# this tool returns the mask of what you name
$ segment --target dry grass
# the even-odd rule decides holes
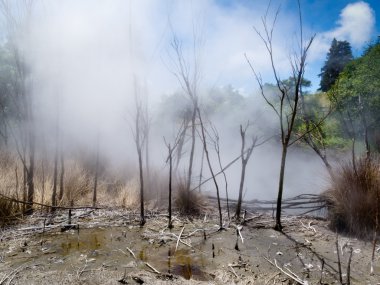
[[[15,173],[17,165],[13,156],[9,153],[2,151],[0,153],[0,193],[8,197],[18,199],[20,194],[19,191],[20,186],[19,177],[16,181],[15,177]],[[0,228],[13,222],[17,216],[21,213],[21,205],[3,197],[0,197]]]
[[[329,205],[328,214],[333,229],[342,232],[362,238],[366,238],[372,236],[376,223],[376,217],[379,213],[380,209],[380,163],[378,158],[372,158],[370,161],[364,158],[357,160],[356,167],[356,172],[353,166],[352,162],[347,162],[341,165],[331,180],[331,185],[329,190],[324,193]]]
[[[137,172],[133,173],[131,165],[114,168],[109,167],[98,175],[97,194],[97,205],[107,207],[121,207],[126,209],[135,210],[139,209],[140,203],[139,183]],[[56,203],[60,206],[70,206],[72,200],[74,206],[91,206],[94,186],[94,172],[88,158],[83,163],[80,156],[77,157],[65,157],[64,187],[63,198]],[[0,152],[0,193],[18,200],[23,200],[24,182],[23,167],[17,155]],[[145,185],[144,194],[146,210],[167,209],[168,201],[168,176],[160,171],[151,168],[149,180],[145,175]],[[36,159],[34,182],[35,188],[34,201],[46,205],[51,205],[53,186],[53,173],[54,167],[52,159],[43,161]],[[184,191],[184,183],[173,182],[174,210],[178,210],[184,215],[196,215],[200,214],[205,205],[205,199],[198,193],[194,191],[190,192]],[[0,201],[1,205],[4,209],[4,216],[14,212],[12,208],[18,205],[13,203],[9,204]],[[58,163],[57,199],[60,189],[60,163]],[[35,209],[47,210],[50,208],[36,205]]]
[[[193,191],[187,191],[184,181],[178,181],[175,190],[175,194],[174,205],[179,212],[184,215],[200,215],[205,207],[205,199],[200,193]]]

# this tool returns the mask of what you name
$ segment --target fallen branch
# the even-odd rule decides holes
[[[239,278],[235,271],[231,265],[228,265],[232,272],[235,276],[237,278]]]
[[[0,193],[0,196],[7,200],[11,201],[12,202],[28,205],[36,205],[54,209],[57,210],[72,210],[91,209],[105,209],[101,207],[86,206],[70,207],[58,206],[54,206],[36,202],[27,202],[12,198]]]
[[[287,268],[286,267],[287,271],[286,271],[278,265],[276,259],[274,259],[274,262],[265,257],[264,257],[267,261],[278,269],[284,274],[293,280],[297,282],[302,285],[309,285],[308,281],[304,280],[303,280],[300,278],[294,273]]]
[[[145,265],[150,268],[153,272],[157,274],[161,274],[160,271],[159,271],[156,269],[151,265],[147,262],[145,262]]]
[[[242,243],[244,243],[244,239],[241,233],[241,231],[243,227],[241,225],[237,225],[239,226],[236,226],[236,229],[241,239]]]
[[[133,259],[137,259],[133,251],[128,247],[125,248],[129,251],[129,253],[135,258]]]
[[[179,244],[180,238],[181,240],[181,236],[184,230],[185,226],[182,227],[184,228],[182,228],[177,240],[176,247],[174,252],[176,252]]]

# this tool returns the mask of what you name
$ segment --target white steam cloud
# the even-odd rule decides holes
[[[173,52],[170,45],[174,34],[182,41],[184,55],[189,61],[192,57],[193,35],[200,37],[197,48],[200,56],[201,84],[200,89],[201,93],[210,88],[229,84],[241,90],[252,90],[255,85],[251,71],[244,57],[245,52],[262,75],[264,82],[271,80],[271,71],[265,47],[252,27],[261,28],[261,16],[265,13],[267,4],[256,0],[255,9],[249,9],[239,6],[227,9],[211,0],[183,1],[150,1],[146,0],[132,1],[116,0],[104,1],[82,0],[43,1],[36,6],[27,36],[21,47],[32,67],[37,122],[39,127],[44,130],[47,142],[54,142],[54,130],[58,118],[64,147],[68,149],[78,145],[88,149],[95,148],[98,134],[102,151],[115,161],[135,161],[135,149],[131,131],[134,108],[134,93],[133,82],[135,77],[147,95],[152,117],[162,94],[171,94],[181,88],[173,74]],[[273,198],[276,194],[280,152],[276,146],[269,144],[254,151],[247,172],[247,198]],[[316,156],[308,154],[297,155],[295,150],[289,156],[286,196],[302,192],[316,192],[324,173],[323,166]],[[291,35],[297,34],[297,19],[280,15],[275,31],[274,52],[279,72],[284,79],[290,74],[289,55],[293,44]],[[174,129],[173,122],[166,122],[167,125],[155,125],[153,116],[151,145],[153,153],[152,159],[157,167],[163,169],[166,155],[161,131]],[[238,130],[239,124],[246,122],[236,120],[235,131],[221,130],[224,155],[223,162],[227,163],[239,154],[240,141]],[[336,34],[347,35],[360,42],[359,38],[348,32],[346,21],[353,12],[342,12],[341,28],[336,30]],[[239,177],[239,163],[229,171],[231,191],[236,194]],[[261,110],[266,102],[256,93],[255,98],[256,110]],[[257,119],[256,124],[263,128],[275,129],[272,124],[265,125]],[[313,187],[307,181],[311,175],[318,178]],[[222,120],[216,124],[223,126]],[[326,37],[334,36],[330,32]],[[271,114],[266,108],[265,113]]]

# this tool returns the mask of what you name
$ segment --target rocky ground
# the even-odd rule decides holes
[[[244,224],[229,223],[225,222],[223,230],[219,230],[218,223],[213,210],[204,216],[191,219],[185,217],[175,216],[172,230],[167,229],[167,216],[157,213],[150,213],[145,226],[140,228],[136,213],[123,210],[79,210],[73,213],[71,222],[76,228],[65,227],[68,221],[67,212],[60,212],[54,218],[37,213],[0,233],[0,284],[198,284],[341,284],[340,275],[344,284],[365,284],[380,284],[380,248],[376,247],[374,266],[374,273],[370,274],[372,249],[372,243],[338,235],[338,248],[336,234],[329,230],[327,221],[308,217],[290,216],[283,219],[284,233],[273,231],[273,218],[267,214],[248,213]],[[341,275],[339,272],[337,247],[341,263]]]

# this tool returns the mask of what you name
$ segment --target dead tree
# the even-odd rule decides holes
[[[63,152],[61,149],[60,158],[60,174],[59,191],[58,200],[61,201],[62,201],[64,193],[64,177],[65,173],[64,156]]]
[[[198,104],[198,86],[199,80],[198,59],[195,53],[196,40],[194,38],[194,53],[193,64],[190,69],[190,65],[183,55],[182,46],[180,41],[175,35],[171,44],[175,57],[172,61],[175,66],[173,73],[177,79],[186,95],[189,99],[191,104],[190,131],[191,144],[190,149],[189,163],[188,168],[186,182],[186,191],[190,191],[191,182],[192,178],[193,164],[195,151],[196,135],[196,123]]]
[[[219,230],[223,230],[223,223],[221,206],[220,199],[219,188],[218,184],[216,180],[216,177],[213,170],[207,146],[206,133],[204,124],[202,118],[199,108],[197,108],[197,110],[201,131],[201,138],[206,159],[215,187],[217,196],[218,207],[219,217]]]
[[[291,77],[294,82],[294,88],[290,89],[284,83],[281,79],[274,58],[273,35],[274,27],[280,10],[276,11],[273,22],[269,24],[268,14],[270,9],[268,8],[266,13],[262,19],[263,33],[256,29],[254,29],[263,42],[269,56],[272,72],[278,92],[278,104],[272,101],[267,95],[265,91],[261,76],[256,71],[247,56],[246,57],[248,63],[260,88],[262,97],[277,116],[279,124],[282,149],[281,156],[277,203],[276,210],[276,223],[274,228],[279,231],[282,231],[281,217],[282,201],[285,177],[285,168],[288,149],[295,141],[293,141],[293,133],[297,116],[300,106],[299,107],[301,93],[302,83],[304,77],[307,55],[315,36],[312,36],[306,43],[303,38],[302,17],[300,6],[300,2],[298,0],[300,32],[300,36],[298,45],[299,51],[294,53],[290,60],[292,75]]]
[[[242,167],[240,183],[239,190],[239,194],[237,203],[236,208],[235,216],[237,220],[240,220],[241,204],[242,204],[243,192],[245,178],[246,168],[249,159],[252,153],[256,143],[256,138],[252,138],[252,142],[250,146],[246,149],[245,145],[246,143],[246,133],[249,126],[249,122],[244,128],[241,124],[240,127],[240,133],[242,145],[241,148],[241,157]]]
[[[227,177],[225,173],[225,171],[222,165],[220,151],[220,139],[218,131],[217,131],[216,127],[211,124],[211,128],[213,132],[213,134],[214,140],[213,138],[214,149],[216,153],[218,158],[218,162],[220,169],[221,173],[222,172],[225,184],[226,201],[227,207],[227,211],[228,219],[230,219],[229,199],[228,190],[228,182]],[[199,190],[200,192],[202,173],[202,167],[201,170],[201,174],[199,186]],[[203,162],[204,150],[202,153],[202,165],[203,167]]]
[[[15,141],[17,151],[24,168],[24,181],[27,189],[25,195],[26,201],[25,214],[33,214],[34,186],[34,179],[35,157],[36,142],[34,118],[33,113],[33,99],[30,91],[31,87],[31,75],[26,63],[25,56],[25,50],[21,50],[16,39],[24,32],[23,29],[28,25],[25,25],[30,18],[33,5],[33,0],[26,0],[15,5],[14,1],[4,0],[0,0],[0,11],[4,17],[8,31],[8,42],[10,45],[15,73],[15,80],[11,83],[14,84],[14,93],[11,97],[18,117],[17,123],[18,123],[19,136],[16,136],[14,130],[10,130]],[[23,151],[22,152],[17,141],[20,139]]]
[[[165,137],[164,140],[165,144],[168,149],[168,156],[166,162],[167,163],[169,163],[169,177],[168,194],[169,198],[168,207],[168,227],[170,230],[173,226],[172,225],[172,195],[173,175],[173,155],[176,149],[179,145],[181,141],[181,135],[185,126],[183,123],[179,129],[174,141],[173,145],[170,145],[172,144],[166,142]]]
[[[54,212],[55,212],[57,204],[57,194],[58,176],[58,146],[56,146],[56,149],[54,158],[54,162],[53,179],[53,183],[52,196],[51,201],[52,199],[52,206],[51,211]]]
[[[146,112],[147,110],[143,105],[143,103],[140,97],[141,95],[140,89],[136,77],[134,80],[135,104],[136,111],[134,119],[134,129],[132,129],[132,133],[134,138],[137,153],[138,157],[139,171],[140,196],[140,226],[143,226],[145,223],[144,198],[144,182],[143,159],[143,153],[144,147],[146,143],[146,136],[147,132],[146,130],[148,123],[148,117]]]
[[[97,136],[96,153],[95,169],[94,180],[93,194],[92,201],[92,206],[94,207],[96,206],[97,198],[98,177],[99,173],[99,130]]]

